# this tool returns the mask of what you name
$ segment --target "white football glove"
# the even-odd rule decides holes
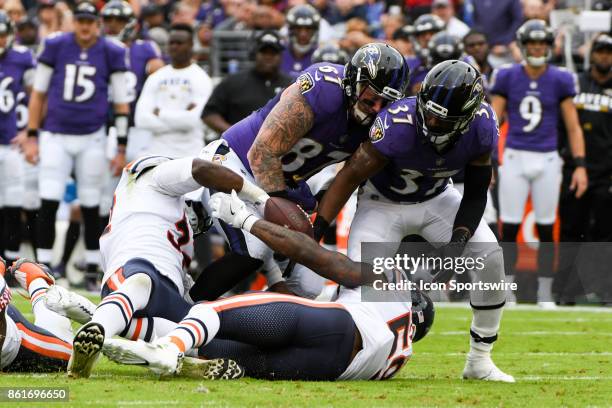
[[[262,216],[264,210],[266,201],[271,197],[262,189],[244,178],[242,188],[238,195],[242,200],[246,200],[254,204],[260,214]]]
[[[259,218],[250,211],[242,200],[241,200],[233,189],[231,195],[224,193],[215,193],[209,201],[209,205],[212,210],[212,216],[221,220],[234,227],[250,231],[253,225]]]

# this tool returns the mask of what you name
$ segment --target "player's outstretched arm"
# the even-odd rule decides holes
[[[255,203],[259,203],[264,204],[268,196],[263,190],[234,172],[218,164],[203,159],[195,158],[192,164],[192,176],[196,182],[205,187],[222,192],[229,193],[233,190],[238,191],[241,197]]]
[[[381,170],[387,162],[386,158],[372,146],[371,142],[367,141],[362,144],[346,163],[344,167],[339,172],[322,198],[318,208],[317,224],[323,220],[325,224],[331,222],[338,214],[351,195],[359,186],[363,182]]]
[[[296,263],[304,265],[319,275],[347,287],[357,287],[371,282],[368,278],[369,274],[365,273],[367,269],[362,272],[362,264],[352,261],[344,255],[338,252],[325,249],[305,234],[260,219],[254,223],[250,232],[260,239],[276,252],[281,253]]]
[[[209,202],[213,216],[222,220],[234,227],[243,229],[253,234],[260,239],[276,252],[283,254],[292,260],[311,269],[321,276],[339,283],[348,287],[354,287],[370,282],[366,277],[372,274],[362,273],[361,264],[352,261],[344,255],[333,251],[329,251],[319,246],[317,242],[306,235],[261,219],[256,215],[252,214],[245,204],[238,197],[234,191],[231,195],[220,193],[213,194]],[[368,268],[363,268],[367,272]]]
[[[314,121],[314,114],[311,108],[302,95],[297,84],[293,84],[286,89],[263,123],[255,140],[248,153],[248,160],[257,183],[267,192],[274,192],[286,190],[286,186],[283,176],[281,157],[285,154],[312,128]]]

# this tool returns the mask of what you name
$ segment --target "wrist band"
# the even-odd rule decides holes
[[[575,167],[586,167],[586,161],[585,157],[579,156],[581,157],[574,157],[573,160]]]
[[[28,137],[37,138],[39,135],[39,130],[37,129],[28,129],[27,131],[27,135]]]

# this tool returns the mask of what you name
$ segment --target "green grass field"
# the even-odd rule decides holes
[[[460,376],[468,347],[469,309],[438,307],[434,328],[423,341],[415,345],[413,357],[396,378],[385,382],[344,382],[340,383],[272,382],[247,379],[229,382],[219,382],[177,378],[160,381],[145,369],[117,365],[102,358],[90,380],[71,380],[62,375],[0,375],[0,387],[69,387],[70,403],[0,403],[5,406],[118,406],[122,407],[143,406],[216,406],[239,407],[272,406],[342,407],[419,406],[585,407],[612,406],[612,313],[575,311],[571,309],[551,312],[514,309],[506,310],[499,339],[494,352],[494,358],[499,367],[516,377],[517,384],[500,384],[461,380]],[[17,305],[23,312],[30,312],[29,304],[22,299],[15,299]]]

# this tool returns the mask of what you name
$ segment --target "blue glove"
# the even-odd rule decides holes
[[[297,188],[286,188],[285,190],[274,192],[269,193],[269,196],[274,197],[279,197],[287,199],[299,205],[303,210],[307,212],[311,212],[315,210],[317,206],[317,200],[312,193],[307,183],[303,179],[297,183]]]

